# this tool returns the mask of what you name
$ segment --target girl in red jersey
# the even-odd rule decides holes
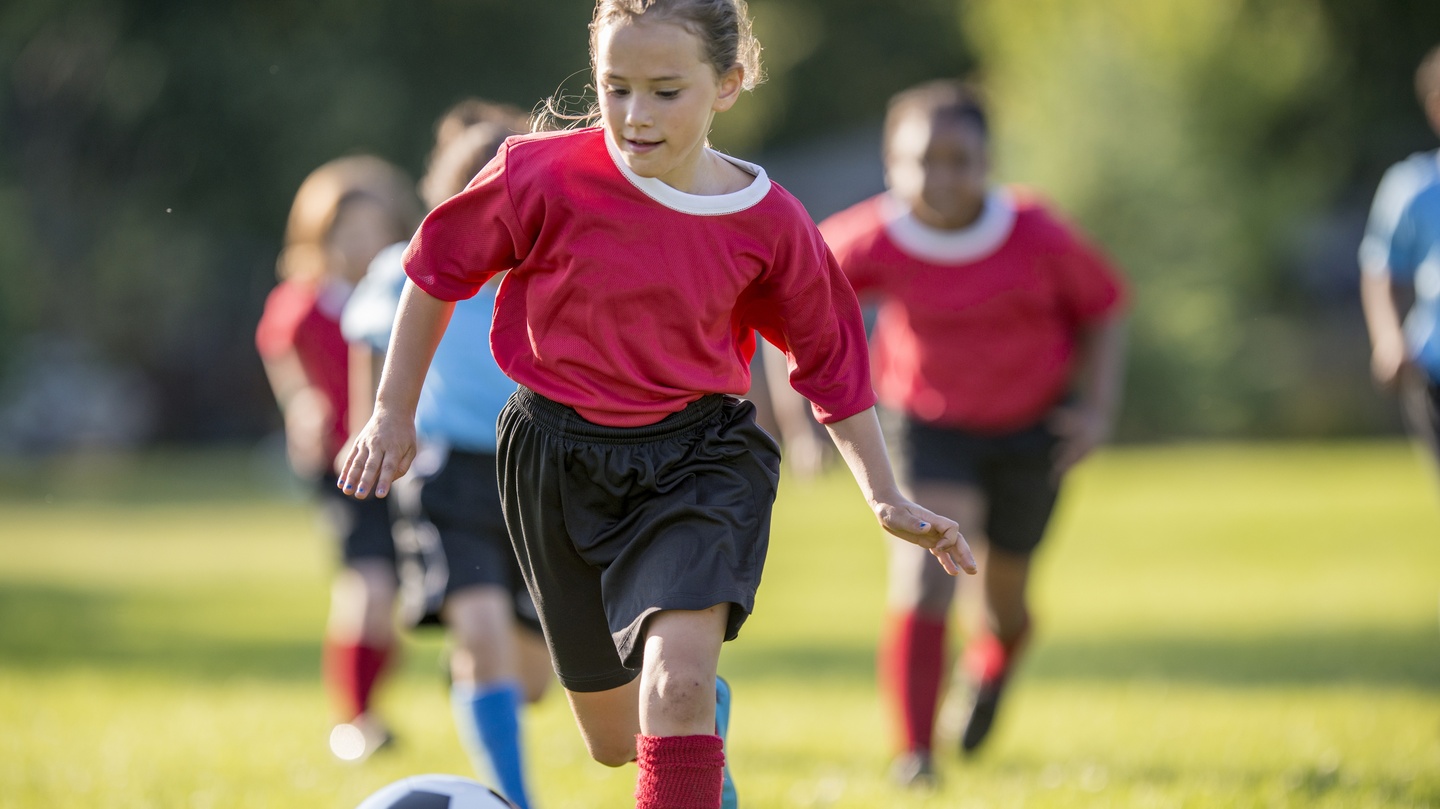
[[[713,114],[729,109],[758,76],[758,53],[743,0],[598,0],[590,31],[601,127],[512,138],[468,188],[432,212],[407,250],[408,285],[386,361],[374,412],[345,464],[340,486],[359,497],[384,495],[414,457],[414,410],[426,367],[453,304],[504,270],[490,342],[502,369],[521,386],[499,419],[498,466],[506,521],[561,681],[591,755],[610,766],[638,761],[637,808],[736,806],[722,766],[728,687],[715,679],[721,643],[734,637],[752,608],[765,553],[779,464],[778,446],[754,424],[753,406],[734,397],[748,390],[755,329],[787,352],[795,385],[830,429],[880,523],[894,534],[929,549],[951,574],[974,563],[954,523],[902,498],[891,474],[875,412],[859,305],[802,206],[756,166],[710,150],[706,142]]]
[[[965,536],[981,540],[984,625],[963,656],[971,697],[961,747],[974,751],[989,731],[1002,688],[1031,625],[1025,596],[1032,554],[1043,535],[1064,474],[1109,436],[1122,376],[1124,286],[1118,273],[1081,236],[1038,203],[1013,190],[990,186],[987,124],[983,108],[964,83],[940,80],[904,91],[891,99],[885,124],[884,155],[888,192],[835,215],[820,227],[856,292],[880,303],[873,338],[873,363],[898,472],[908,497],[957,519]],[[893,615],[882,650],[882,674],[904,732],[905,750],[896,763],[895,776],[905,784],[933,782],[932,736],[945,659],[946,622],[956,587],[950,578],[933,576],[908,548],[891,542],[889,601]]]
[[[411,234],[420,215],[411,183],[400,170],[377,158],[359,155],[331,161],[310,174],[298,189],[288,221],[283,251],[276,265],[281,282],[268,296],[256,337],[257,347],[284,418],[288,457],[296,473],[319,484],[325,514],[339,542],[343,565],[335,577],[324,648],[324,676],[339,722],[331,734],[331,750],[344,759],[364,758],[387,740],[389,735],[370,712],[370,696],[394,643],[392,618],[395,589],[395,550],[388,511],[383,504],[341,497],[329,483],[338,454],[349,435],[348,350],[340,329],[340,315],[351,290],[380,249]]]

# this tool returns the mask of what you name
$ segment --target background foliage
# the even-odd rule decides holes
[[[804,147],[825,134],[873,127],[888,94],[919,79],[977,70],[988,79],[998,114],[1002,176],[1036,185],[1056,199],[1122,261],[1136,280],[1135,349],[1125,431],[1130,436],[1356,432],[1391,425],[1390,407],[1369,391],[1353,297],[1353,249],[1369,192],[1386,164],[1433,143],[1412,100],[1409,72],[1440,29],[1440,6],[1418,0],[1216,0],[1210,3],[1044,0],[880,4],[856,0],[753,0],[770,80],[717,126],[716,144],[746,157]],[[494,0],[377,0],[296,4],[264,0],[13,0],[0,7],[0,370],[0,447],[40,447],[75,439],[53,425],[130,419],[134,432],[172,441],[254,437],[278,425],[251,343],[291,194],[308,170],[339,153],[374,152],[418,173],[435,115],[464,94],[477,94],[528,106],[562,87],[578,92],[585,85],[587,0],[519,4]]]

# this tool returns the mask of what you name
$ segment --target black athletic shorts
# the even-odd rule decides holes
[[[1043,422],[1022,430],[1000,434],[983,434],[924,422],[907,415],[888,411],[883,416],[897,478],[909,488],[929,481],[961,484],[979,488],[987,500],[985,532],[992,547],[1023,556],[1032,553],[1042,540],[1060,490],[1053,476],[1054,455],[1058,440]]]
[[[660,609],[697,610],[728,602],[731,606],[725,640],[733,639],[752,610],[768,545],[771,511],[779,478],[780,457],[777,445],[754,421],[754,405],[730,396],[708,395],[651,426],[615,429],[590,423],[573,410],[522,387],[512,397],[499,418],[499,475],[502,506],[522,572],[534,598],[559,680],[570,691],[593,692],[625,685],[640,673],[645,618]]]
[[[522,625],[538,633],[540,629],[536,611],[520,573],[501,512],[494,454],[470,452],[441,446],[428,446],[421,450],[408,475],[396,482],[391,498],[397,509],[395,539],[399,552],[400,599],[402,620],[413,626],[443,623],[440,614],[446,598],[465,588],[487,585],[503,587],[510,593],[515,615]]]
[[[375,559],[387,562],[393,566],[396,560],[396,550],[392,530],[392,521],[389,502],[372,497],[362,500],[347,495],[338,488],[333,477],[323,474],[315,483],[320,499],[322,518],[329,532],[336,540],[342,561],[347,565],[363,559]]]

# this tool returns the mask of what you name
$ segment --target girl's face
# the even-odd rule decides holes
[[[917,219],[932,227],[951,230],[967,227],[980,216],[988,189],[989,158],[987,137],[974,122],[946,117],[936,117],[917,111],[907,116],[896,128],[887,145],[885,159],[887,184],[892,194],[910,207]]]
[[[385,247],[399,240],[394,217],[379,201],[363,196],[358,196],[345,202],[339,209],[327,240],[332,258],[330,271],[332,276],[356,284],[364,275],[371,261]]]
[[[702,41],[679,24],[638,18],[605,26],[596,37],[595,66],[603,125],[629,168],[642,177],[657,178],[680,191],[697,192],[697,175],[704,165],[705,144],[714,114],[732,107],[741,89],[743,69],[737,66],[719,77],[703,56]]]

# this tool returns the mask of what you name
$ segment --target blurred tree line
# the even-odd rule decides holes
[[[890,93],[923,78],[979,71],[996,106],[1001,177],[1034,183],[1088,228],[1133,274],[1137,305],[1126,431],[1131,436],[1269,433],[1334,434],[1389,425],[1388,409],[1368,391],[1353,298],[1353,246],[1369,193],[1385,165],[1431,143],[1409,88],[1414,63],[1440,33],[1440,5],[1430,0],[1207,0],[972,0],[918,0],[894,5],[855,0],[751,0],[770,80],[717,123],[716,145],[745,156],[802,145],[827,133],[875,126]],[[65,426],[78,402],[118,391],[154,404],[153,437],[181,441],[256,436],[279,425],[250,339],[264,296],[274,282],[274,263],[291,194],[309,170],[340,153],[375,152],[419,174],[435,117],[454,100],[474,94],[528,107],[561,89],[580,93],[587,81],[587,24],[593,0],[437,0],[289,3],[272,0],[9,0],[0,7],[0,389],[0,433],[27,425]],[[53,368],[67,365],[111,372],[111,386],[55,385],[48,399],[32,396]],[[31,398],[28,422],[12,405]]]

